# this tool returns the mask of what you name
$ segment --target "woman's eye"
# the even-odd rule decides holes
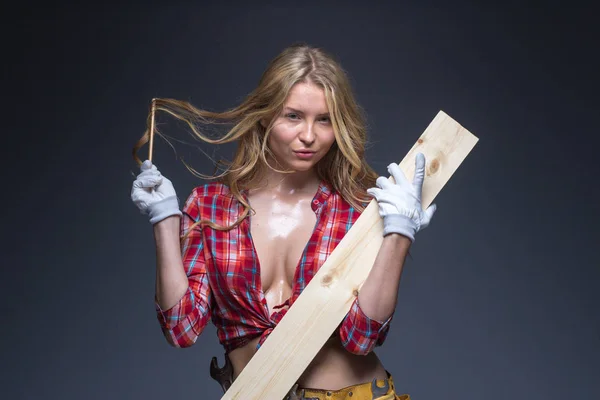
[[[293,113],[289,113],[285,116],[288,118],[292,119],[296,119],[298,118],[298,114]]]
[[[323,117],[322,119],[321,117],[321,122],[328,123],[332,122],[331,121],[329,117]]]

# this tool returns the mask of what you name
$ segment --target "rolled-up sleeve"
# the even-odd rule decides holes
[[[369,353],[377,346],[381,346],[384,342],[388,333],[393,314],[387,320],[382,322],[369,318],[361,309],[357,297],[354,301],[349,311],[340,325],[339,330],[339,334],[342,344],[346,350],[354,354],[365,355]]]
[[[196,226],[182,243],[182,259],[184,268],[188,277],[189,288],[176,305],[166,310],[162,310],[155,299],[155,306],[157,317],[164,335],[168,342],[175,347],[188,347],[194,344],[210,320],[211,312],[212,295],[207,275],[204,254],[204,243],[200,226]],[[198,194],[195,190],[187,200],[183,208],[183,213],[181,221],[181,235],[186,234],[194,223],[200,220],[200,212]]]

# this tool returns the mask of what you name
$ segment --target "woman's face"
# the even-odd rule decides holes
[[[307,171],[313,168],[327,153],[335,141],[334,130],[331,122],[324,92],[322,88],[311,82],[300,82],[293,86],[286,100],[281,114],[277,116],[272,130],[268,140],[268,144],[275,157],[284,169],[290,169],[296,171]]]

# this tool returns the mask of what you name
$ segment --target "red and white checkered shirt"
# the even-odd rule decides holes
[[[266,299],[261,288],[259,263],[250,232],[249,217],[238,226],[228,231],[219,231],[206,226],[197,226],[182,244],[183,264],[189,280],[189,289],[176,305],[165,311],[156,304],[157,316],[165,336],[172,345],[178,347],[187,347],[193,345],[210,319],[216,327],[219,340],[227,352],[244,345],[254,338],[260,336],[258,348],[286,313],[288,308],[281,308],[269,315]],[[286,304],[291,306],[356,220],[360,214],[325,182],[321,182],[311,204],[317,218],[315,229],[300,259],[295,272],[291,296]],[[182,235],[195,222],[201,219],[207,219],[224,226],[231,225],[243,211],[243,207],[230,192],[228,187],[220,183],[212,182],[194,189],[184,205],[181,227]],[[351,308],[339,326],[337,333],[344,347],[354,354],[366,354],[383,343],[387,335],[392,317],[383,323],[371,319],[363,313],[356,298]]]

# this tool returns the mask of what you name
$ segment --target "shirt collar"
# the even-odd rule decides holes
[[[331,185],[326,182],[325,180],[321,180],[319,186],[315,195],[312,200],[311,205],[312,210],[316,212],[322,207],[332,193],[332,189]]]

